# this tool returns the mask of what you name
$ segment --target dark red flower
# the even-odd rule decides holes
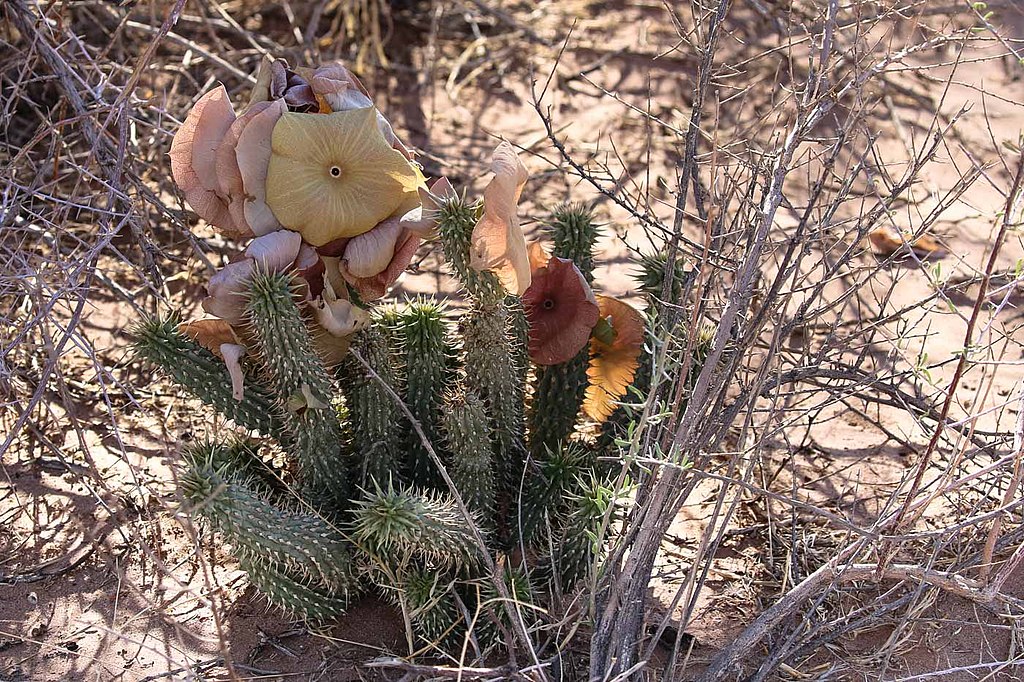
[[[538,244],[530,247],[530,260],[532,267],[531,283],[522,297],[529,326],[529,355],[532,361],[540,365],[552,365],[566,362],[586,347],[592,331],[599,318],[599,310],[594,294],[583,275],[571,260],[546,256]]]

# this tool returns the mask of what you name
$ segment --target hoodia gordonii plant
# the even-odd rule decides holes
[[[614,436],[629,426],[619,400],[650,383],[635,375],[645,342],[645,318],[631,306],[593,292],[594,249],[598,234],[591,211],[580,205],[559,206],[542,225],[553,254],[538,241],[528,246],[519,225],[517,203],[528,174],[510,144],[502,143],[493,154],[492,179],[478,202],[441,179],[429,183],[354,76],[339,64],[306,71],[268,60],[250,104],[236,117],[222,88],[201,99],[175,138],[171,161],[186,199],[206,221],[245,243],[243,254],[212,277],[203,307],[212,317],[183,323],[172,316],[142,320],[135,328],[136,354],[237,427],[235,433],[185,448],[180,483],[183,510],[220,537],[269,602],[318,623],[340,617],[356,595],[375,590],[404,614],[411,654],[484,656],[509,631],[513,612],[530,626],[600,569],[605,537],[622,502],[621,469]],[[404,270],[423,240],[435,239],[460,293],[454,306],[422,298],[375,306]],[[324,185],[325,200],[301,205],[309,183]]]

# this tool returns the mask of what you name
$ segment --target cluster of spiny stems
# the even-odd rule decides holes
[[[494,275],[469,268],[470,238],[481,208],[457,196],[440,206],[439,238],[450,270],[462,285],[468,308],[456,318],[445,306],[418,299],[376,311],[373,324],[353,338],[352,354],[332,371],[317,357],[291,274],[255,274],[248,289],[246,338],[250,340],[243,398],[235,400],[226,368],[216,356],[180,332],[174,318],[144,320],[137,328],[136,351],[186,390],[240,427],[235,440],[211,441],[186,449],[180,487],[186,511],[227,542],[253,584],[274,604],[308,620],[323,622],[338,617],[357,595],[372,589],[396,604],[406,618],[411,650],[452,656],[483,655],[508,628],[494,580],[505,581],[504,593],[523,606],[517,610],[534,620],[600,568],[602,532],[615,509],[617,437],[628,428],[629,414],[622,408],[600,429],[586,428],[581,408],[587,385],[588,348],[562,365],[530,368],[525,347],[527,326],[519,298],[507,295]],[[591,281],[597,228],[589,211],[577,205],[556,207],[547,226],[556,256],[572,259]],[[650,362],[641,362],[636,387],[649,384]],[[659,262],[644,266],[645,277],[658,279]],[[501,566],[502,576],[488,575],[487,567]]]

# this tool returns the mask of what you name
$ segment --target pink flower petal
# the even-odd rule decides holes
[[[330,334],[337,337],[347,337],[367,327],[370,321],[369,313],[365,310],[354,305],[344,298],[328,302],[320,298],[313,305],[314,314],[319,325]]]
[[[475,271],[493,271],[505,289],[513,294],[522,295],[530,285],[531,273],[525,238],[519,225],[517,203],[529,174],[510,143],[503,141],[496,149],[492,158],[492,170],[495,175],[484,191],[484,214],[473,229],[470,264]]]
[[[393,258],[397,243],[404,229],[400,218],[391,217],[383,221],[370,230],[351,239],[348,243],[340,263],[340,270],[348,281],[373,276],[384,270]]]
[[[264,55],[256,75],[256,83],[251,92],[249,104],[278,99],[282,97],[287,86],[287,63],[282,58],[274,59]]]
[[[249,244],[245,251],[246,257],[253,259],[264,271],[274,273],[283,271],[291,267],[299,254],[302,241],[300,233],[284,230],[279,230],[256,238]]]
[[[218,176],[219,194],[227,200],[229,212],[235,224],[243,234],[240,236],[250,238],[254,235],[245,218],[244,207],[246,198],[242,175],[237,161],[236,148],[239,137],[244,129],[253,118],[271,106],[271,102],[261,101],[252,105],[234,121],[225,135],[216,153],[216,171]]]
[[[409,266],[422,241],[420,237],[407,230],[402,233],[397,243],[393,258],[383,271],[372,277],[362,278],[352,281],[361,298],[368,301],[378,299],[384,296]]]
[[[231,378],[232,388],[232,396],[237,401],[241,401],[244,396],[244,374],[240,362],[241,357],[245,354],[245,347],[241,345],[230,343],[225,343],[220,345],[220,351]]]
[[[271,155],[271,143],[273,130],[286,108],[283,100],[275,100],[264,110],[256,114],[240,132],[235,148],[236,159],[242,179],[245,195],[244,215],[251,229],[256,235],[265,235],[282,227],[266,203],[266,186],[267,170]]]
[[[226,90],[221,85],[200,98],[174,136],[170,152],[172,176],[191,207],[202,218],[232,235],[238,230],[228,211],[227,204],[217,194],[219,187],[216,168],[216,151],[235,118]]]
[[[381,298],[396,281],[409,265],[422,240],[419,236],[425,226],[437,221],[421,219],[421,209],[415,209],[400,217],[393,216],[380,223],[371,230],[350,240],[339,263],[339,269],[344,279],[356,289],[363,300],[375,300]]]
[[[241,325],[245,320],[245,293],[253,271],[254,261],[247,258],[234,263],[230,263],[212,276],[207,286],[208,296],[202,302],[202,306],[205,311],[228,322],[233,325]]]

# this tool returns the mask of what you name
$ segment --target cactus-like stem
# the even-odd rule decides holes
[[[397,488],[390,484],[386,487],[379,486],[355,504],[350,536],[361,549],[373,555],[402,565],[407,557],[413,557],[437,564],[474,564],[479,554],[471,527],[461,515],[453,499],[440,494]]]
[[[178,331],[178,321],[173,318],[147,317],[133,329],[134,347],[139,356],[158,367],[176,383],[196,397],[245,429],[280,438],[284,431],[284,427],[274,408],[275,402],[270,393],[253,376],[247,376],[242,400],[237,400],[232,396],[231,379],[223,361],[199,344]]]
[[[352,422],[353,446],[361,468],[360,486],[371,487],[375,484],[387,485],[393,477],[398,483],[399,465],[402,459],[402,433],[400,413],[395,403],[380,382],[369,374],[361,363],[351,360],[346,367],[345,390]],[[399,377],[387,339],[386,330],[379,324],[359,333],[353,341],[353,346],[381,379],[397,390]]]
[[[599,533],[606,511],[616,502],[612,487],[596,477],[590,477],[585,479],[577,479],[578,487],[569,500],[569,509],[561,529],[555,540],[552,564],[560,587],[563,592],[570,590],[595,567],[595,562],[601,551]]]
[[[421,427],[428,441],[439,451],[438,418],[449,374],[450,344],[441,306],[425,301],[412,303],[398,315],[396,323],[396,336],[405,359],[406,401],[410,411]],[[406,431],[406,446],[411,467],[411,479],[418,487],[443,489],[443,482],[419,435],[409,426]]]
[[[438,232],[446,259],[453,272],[473,299],[482,304],[494,305],[505,299],[505,292],[497,277],[493,273],[486,271],[479,272],[470,267],[470,252],[472,231],[481,213],[481,206],[470,204],[462,194],[443,201],[439,209]]]
[[[519,392],[517,399],[520,404],[526,404],[526,386],[530,363],[528,354],[529,332],[529,326],[521,300],[517,296],[506,296],[505,303],[508,313],[508,326],[513,367],[518,377],[517,386]]]
[[[522,541],[528,547],[538,546],[545,537],[547,529],[558,525],[560,519],[566,514],[571,495],[579,480],[586,480],[594,475],[596,460],[595,451],[583,442],[570,442],[539,461],[537,469],[531,473],[524,486],[519,522]]]
[[[503,301],[491,306],[478,305],[461,319],[464,348],[464,366],[466,386],[484,400],[493,426],[498,500],[497,511],[500,517],[510,518],[512,506],[516,504],[526,460],[523,431],[524,427],[521,375],[515,366],[507,319],[508,311]],[[506,536],[510,528],[504,528],[501,536]]]
[[[534,390],[534,397],[529,417],[530,446],[533,458],[541,460],[559,448],[561,444],[573,431],[584,399],[588,381],[589,347],[584,347],[575,357],[562,364],[537,368]],[[589,283],[593,282],[594,257],[593,250],[600,233],[590,210],[581,204],[561,204],[554,209],[548,228],[554,243],[552,255],[573,261]]]
[[[444,405],[442,423],[447,449],[451,455],[450,476],[468,507],[478,513],[483,524],[490,527],[493,518],[495,495],[493,457],[490,434],[491,430],[488,417],[483,403],[477,395],[470,390],[451,395]]]
[[[250,328],[260,352],[267,378],[284,402],[282,413],[293,445],[291,449],[298,461],[302,495],[315,506],[338,510],[346,508],[350,498],[351,488],[343,459],[343,435],[336,411],[331,405],[332,387],[330,375],[314,350],[308,330],[293,299],[293,284],[290,274],[259,274],[252,277],[247,309]]]
[[[572,260],[589,283],[593,283],[594,257],[594,248],[597,240],[600,236],[600,228],[594,221],[592,211],[583,204],[564,203],[554,207],[548,228],[553,240],[553,255]]]
[[[321,623],[333,620],[343,614],[349,603],[349,595],[335,593],[301,576],[296,576],[280,565],[254,557],[240,560],[240,566],[247,574],[250,580],[268,600],[272,604],[295,615],[316,623]]]
[[[260,562],[265,566],[277,566],[305,584],[338,595],[344,595],[357,584],[342,534],[323,519],[310,513],[280,507],[268,498],[263,484],[251,474],[252,466],[247,465],[236,448],[215,444],[190,448],[185,453],[186,468],[180,479],[181,490],[192,512],[207,522],[231,544],[237,557],[244,562]]]
[[[435,650],[453,656],[458,654],[461,642],[465,629],[462,625],[454,589],[454,583],[442,572],[435,569],[419,567],[409,567],[401,577],[400,589],[406,612],[411,620],[415,632],[419,639],[419,645],[429,650]]]

